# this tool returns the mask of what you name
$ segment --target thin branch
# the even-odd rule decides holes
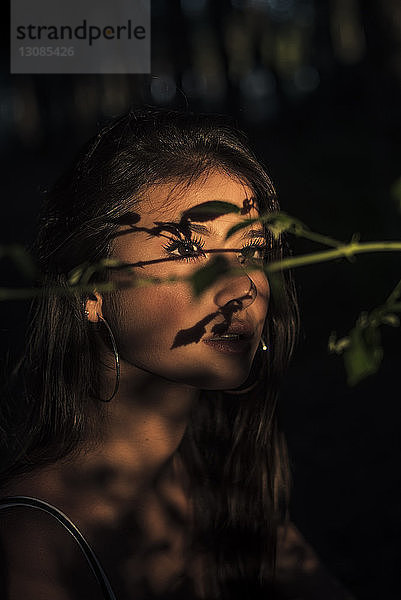
[[[335,250],[325,251],[287,258],[279,261],[275,261],[266,266],[266,273],[304,266],[321,262],[325,262],[343,257],[349,258],[356,254],[387,251],[401,251],[401,242],[368,242],[364,243],[351,243],[340,247]]]

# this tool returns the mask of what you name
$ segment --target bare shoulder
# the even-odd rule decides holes
[[[7,508],[0,511],[0,535],[3,558],[3,569],[7,592],[7,600],[14,600],[22,598],[35,600],[41,598],[53,598],[57,600],[69,600],[62,588],[57,581],[58,561],[54,536],[58,534],[53,523],[46,516],[38,511],[21,506]]]
[[[92,579],[89,569],[74,540],[59,522],[49,514],[29,506],[18,505],[0,510],[0,539],[2,554],[3,587],[7,590],[7,600],[42,600],[46,599],[59,600],[79,600],[85,596],[80,594],[80,589],[92,590],[88,597],[97,599],[97,584]],[[77,590],[72,589],[70,583],[73,571],[75,576],[82,580],[82,586]]]

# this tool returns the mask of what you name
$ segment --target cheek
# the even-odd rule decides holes
[[[168,344],[172,344],[177,331],[182,327],[189,314],[193,314],[194,310],[191,300],[191,295],[188,286],[176,283],[171,285],[155,285],[123,291],[119,296],[117,303],[121,321],[117,325],[119,333],[120,343],[124,348],[137,349],[155,354]]]

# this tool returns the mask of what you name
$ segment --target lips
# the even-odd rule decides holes
[[[203,341],[227,341],[251,340],[254,336],[254,328],[249,322],[241,321],[235,320],[237,321],[232,321],[228,327],[218,326],[220,330],[207,338]]]

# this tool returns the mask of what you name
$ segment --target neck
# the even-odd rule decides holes
[[[123,499],[127,493],[132,500],[137,494],[154,488],[158,481],[166,481],[180,472],[179,461],[175,462],[176,451],[184,435],[192,406],[199,396],[199,390],[189,386],[168,381],[122,362],[121,367],[121,380],[118,392],[111,402],[102,404],[95,430],[96,440],[84,440],[79,452],[58,463],[23,477],[20,483],[13,482],[8,494],[38,495],[63,509],[72,517],[91,522],[97,515],[87,513],[83,505],[90,507],[87,497],[94,495],[94,502],[99,503],[106,488],[99,482],[107,472],[118,481],[120,488],[114,500]],[[112,371],[102,387],[102,397],[107,397],[108,390],[114,387]],[[81,500],[76,504],[72,492],[78,489]]]
[[[147,372],[123,361],[121,365],[121,378],[118,392],[111,402],[104,405],[103,440],[96,446],[96,454],[107,456],[112,454],[116,457],[117,446],[122,449],[124,445],[130,457],[130,463],[137,473],[142,472],[146,478],[156,474],[172,458],[182,439],[186,429],[193,404],[199,396],[199,389],[180,383],[174,382]],[[114,387],[113,372],[102,385],[105,396]]]

